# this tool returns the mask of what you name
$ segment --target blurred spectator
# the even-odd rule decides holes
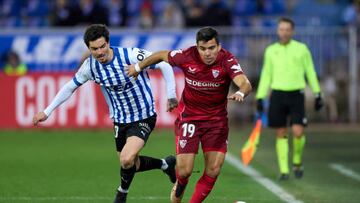
[[[228,26],[232,25],[232,19],[231,12],[224,1],[222,0],[211,0],[205,12],[205,13],[204,17],[208,20],[206,20],[206,25],[209,26]]]
[[[77,25],[87,25],[96,23],[108,25],[108,9],[97,2],[99,1],[91,0],[80,0],[78,4],[75,7],[74,11],[77,15],[76,14],[76,19]]]
[[[110,26],[115,27],[123,27],[127,25],[128,13],[127,0],[110,0],[107,5],[107,6],[109,10],[108,21]]]
[[[49,6],[48,1],[36,0],[29,0],[25,1],[25,4],[21,11],[22,22],[22,26],[31,27],[36,27],[47,26],[48,24],[48,19],[47,17],[49,13]]]
[[[70,5],[68,0],[56,0],[56,1],[52,9],[51,16],[51,24],[55,26],[72,26],[76,24],[78,22],[74,21],[74,12],[71,6]]]
[[[284,0],[256,0],[256,5],[257,13],[261,15],[275,15],[284,14],[286,5]]]
[[[353,0],[351,4],[347,6],[343,12],[342,18],[343,22],[344,25],[349,26],[354,26],[358,28],[357,31],[357,38],[360,39],[360,29],[359,31],[360,23],[360,0]],[[357,40],[357,46],[360,47],[360,40]]]
[[[25,63],[22,63],[19,56],[16,52],[10,50],[6,56],[6,63],[4,67],[4,72],[6,75],[13,76],[20,76],[25,75],[27,71],[27,67]]]
[[[23,6],[24,2],[20,0],[0,0],[0,26],[13,27],[22,25],[21,24],[21,9]]]
[[[139,21],[138,23],[140,28],[147,29],[152,29],[155,25],[155,21],[152,8],[153,6],[151,1],[149,0],[144,0],[144,1],[141,7]]]
[[[351,4],[345,8],[344,12],[343,13],[342,19],[344,24],[347,25],[359,26],[360,24],[360,14],[359,16],[360,10],[360,0],[353,0]]]
[[[326,104],[327,115],[330,122],[337,122],[338,120],[338,110],[336,98],[337,92],[338,92],[337,87],[336,81],[333,75],[332,74],[328,74],[324,79],[323,81],[324,93]]]
[[[235,15],[240,16],[250,16],[255,14],[257,9],[257,1],[253,0],[252,1],[246,0],[237,0],[233,2],[232,8]]]
[[[204,26],[206,21],[206,20],[204,17],[204,9],[200,3],[194,0],[185,0],[182,5],[182,10],[185,16],[185,23],[186,27],[195,27]]]
[[[160,26],[160,27],[167,28],[182,28],[184,25],[184,18],[183,14],[176,3],[177,2],[171,1],[173,2],[168,2],[168,3],[165,8],[159,22]]]

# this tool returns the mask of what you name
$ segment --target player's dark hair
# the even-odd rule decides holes
[[[106,42],[108,43],[109,41],[109,31],[106,25],[100,24],[93,24],[86,28],[83,38],[84,41],[88,48],[89,46],[90,41],[94,41],[102,37],[104,37]]]
[[[206,42],[210,40],[215,39],[216,43],[219,44],[218,34],[217,30],[211,27],[203,27],[197,32],[196,39],[196,43],[200,42],[198,41],[202,41]]]
[[[280,17],[278,20],[278,24],[282,23],[280,22],[285,22],[290,24],[293,30],[295,29],[295,24],[293,20],[287,17]]]

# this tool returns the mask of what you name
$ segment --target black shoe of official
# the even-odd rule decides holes
[[[127,194],[129,193],[124,193],[119,191],[118,190],[115,198],[114,203],[126,203]]]
[[[304,168],[302,164],[294,164],[293,167],[293,171],[296,178],[299,179],[303,177],[304,172]]]
[[[285,181],[289,179],[289,174],[288,174],[282,173],[284,174],[281,174],[278,180],[281,181]]]
[[[176,182],[176,174],[175,172],[176,160],[175,156],[171,155],[167,157],[166,156],[165,161],[168,165],[167,169],[163,170],[163,172],[167,174],[169,177],[171,182],[174,183]]]

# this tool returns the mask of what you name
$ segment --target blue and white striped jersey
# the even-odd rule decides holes
[[[80,86],[89,80],[92,80],[101,86],[101,89],[109,108],[109,113],[114,122],[121,123],[129,123],[148,118],[156,113],[154,103],[155,103],[151,88],[149,77],[147,71],[145,70],[139,73],[137,80],[126,75],[125,70],[126,66],[137,63],[152,53],[138,48],[131,48],[111,47],[114,54],[113,60],[106,64],[102,64],[97,61],[91,56],[87,59],[84,62],[76,74],[73,78],[73,82],[78,86]],[[159,68],[163,71],[164,67],[171,70],[171,73],[163,74],[167,83],[168,89],[168,98],[175,98],[175,83],[172,69],[170,65],[164,62],[149,67],[150,69]],[[170,79],[165,78],[170,77]]]

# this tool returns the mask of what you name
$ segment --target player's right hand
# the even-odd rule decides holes
[[[258,99],[257,102],[257,110],[260,114],[261,113],[264,111],[263,103],[263,100],[262,99]]]
[[[34,114],[33,121],[33,125],[35,125],[35,126],[40,122],[46,121],[45,120],[49,117],[43,112],[38,112],[35,116]]]
[[[167,110],[165,111],[170,112],[178,106],[178,102],[177,98],[172,98],[168,99],[167,106]]]

